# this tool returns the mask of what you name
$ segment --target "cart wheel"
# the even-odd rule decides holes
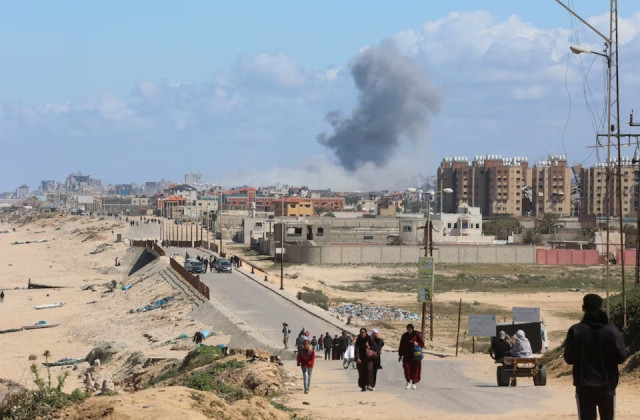
[[[538,370],[537,374],[534,378],[534,385],[537,386],[545,386],[547,381],[547,370],[545,365],[541,365]]]
[[[497,382],[498,386],[507,386],[509,385],[510,377],[509,373],[505,368],[505,366],[501,365],[497,367]]]
[[[343,361],[343,368],[346,369],[349,367],[350,361],[348,358],[344,358]]]

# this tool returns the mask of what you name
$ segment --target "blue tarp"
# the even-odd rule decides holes
[[[170,296],[159,300],[155,302],[145,306],[137,309],[137,312],[144,312],[153,310],[165,305],[176,298]]]

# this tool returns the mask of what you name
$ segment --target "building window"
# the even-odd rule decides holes
[[[324,234],[324,228],[320,227],[318,228],[317,229],[317,236],[323,236]]]
[[[456,229],[458,228],[458,224],[456,223],[455,222],[453,228]]]
[[[412,226],[403,226],[403,232],[411,232],[412,230]]]
[[[461,223],[462,229],[467,229],[469,228],[468,223],[469,222],[464,221],[462,222]]]
[[[479,223],[476,223],[475,228],[477,229],[481,228],[480,227]]]
[[[452,227],[451,223],[448,223],[447,226],[449,229]]]

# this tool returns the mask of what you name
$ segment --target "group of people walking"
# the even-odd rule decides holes
[[[349,349],[353,346],[353,359],[355,360],[358,373],[358,386],[362,392],[375,390],[378,371],[382,369],[381,354],[384,343],[378,330],[373,328],[370,335],[366,328],[361,328],[358,335],[355,339],[344,330],[340,336],[336,335],[332,338],[328,332],[321,334],[319,340],[303,327],[296,339],[297,363],[302,369],[305,394],[309,392],[310,382],[317,351],[324,350],[325,360],[334,360],[348,357]],[[402,335],[398,352],[400,361],[403,365],[404,374],[406,381],[406,389],[416,389],[420,380],[424,341],[421,334],[415,330],[412,324],[408,324],[406,332]],[[287,323],[283,323],[283,342],[285,350],[289,348],[288,343],[291,330]]]

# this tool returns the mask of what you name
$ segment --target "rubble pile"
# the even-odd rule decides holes
[[[341,316],[350,317],[366,320],[418,320],[421,318],[418,314],[398,308],[392,308],[383,306],[356,304],[347,304],[342,306],[330,308],[330,312],[336,313]]]

